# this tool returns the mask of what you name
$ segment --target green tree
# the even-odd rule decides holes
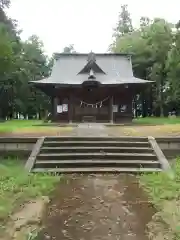
[[[12,98],[12,83],[11,78],[14,67],[14,60],[15,62],[14,54],[14,50],[13,50],[15,43],[8,32],[5,25],[4,24],[0,24],[0,72],[0,110],[1,108],[0,116],[1,118],[5,116],[5,112],[9,111],[8,110],[9,105]]]
[[[36,35],[32,35],[26,42],[22,42],[19,36],[20,32],[17,27],[17,22],[7,17],[7,16],[4,10],[5,7],[9,7],[11,1],[7,0],[0,0],[0,69],[0,117],[4,118],[8,116],[13,117],[15,113],[20,113],[24,115],[28,114],[31,115],[40,114],[44,114],[45,110],[49,107],[49,100],[47,96],[40,91],[30,85],[29,81],[42,79],[43,78],[49,76],[52,65],[52,61],[45,55],[42,42]]]
[[[151,21],[148,17],[141,17],[140,20],[140,27],[142,28],[146,27],[150,25]]]
[[[10,2],[12,1],[9,0],[0,0],[0,8],[9,7],[10,6]]]
[[[150,79],[155,81],[156,83],[156,89],[155,108],[159,108],[160,114],[162,117],[164,114],[164,105],[165,101],[164,96],[164,89],[167,83],[167,74],[166,63],[168,56],[170,49],[171,51],[173,37],[172,39],[172,29],[170,24],[163,19],[155,19],[151,25],[150,26],[148,30],[146,38],[147,38],[147,42],[151,49],[151,54],[153,62],[154,62],[152,66],[150,75]]]
[[[177,27],[175,33],[174,31],[174,35],[172,47],[170,51],[169,52],[166,64],[167,72],[167,83],[164,90],[166,97],[166,102],[171,110],[174,108],[178,110],[180,110],[180,80],[179,82],[180,76],[180,31],[179,27],[180,27],[179,23],[175,26]]]
[[[145,79],[149,79],[155,81],[155,85],[152,90],[154,101],[153,109],[157,114],[164,115],[164,110],[165,102],[164,89],[167,84],[167,72],[166,63],[169,52],[172,47],[172,42],[173,38],[172,33],[172,25],[167,22],[163,19],[155,19],[152,21],[147,18],[143,17],[140,21],[140,28],[133,31],[134,32],[127,33],[118,37],[113,45],[111,45],[111,52],[119,52],[132,53],[133,55],[132,59],[134,72],[135,76]]]
[[[74,50],[74,46],[75,45],[71,44],[68,46],[64,47],[63,52],[64,53],[76,53],[75,48]]]
[[[27,114],[34,115],[38,113],[41,117],[41,114],[45,115],[45,111],[49,106],[49,100],[47,96],[37,89],[29,85],[29,81],[34,81],[39,80],[48,76],[49,76],[50,72],[49,66],[48,63],[48,59],[44,52],[43,48],[43,44],[37,36],[33,35],[22,45],[22,62],[21,77],[20,75],[21,81],[21,86],[18,92],[19,94],[19,99],[18,103],[24,103],[20,105],[22,109],[23,107],[23,114]]]
[[[116,39],[120,37],[125,35],[125,34],[133,32],[132,20],[130,14],[128,10],[128,5],[121,5],[121,10],[118,17],[118,20],[116,28],[114,30],[114,35]]]

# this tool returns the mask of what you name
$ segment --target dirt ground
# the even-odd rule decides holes
[[[114,136],[152,136],[156,137],[161,136],[159,137],[168,136],[180,136],[180,124],[174,124],[170,125],[164,125],[146,126],[122,126],[112,127],[108,127],[108,131],[109,135]]]
[[[106,130],[107,131],[109,136],[152,136],[156,137],[161,136],[159,137],[168,136],[180,136],[180,124],[168,124],[170,125],[166,125],[146,126],[121,126],[107,127]],[[20,136],[27,137],[31,137],[52,136],[60,136],[71,135],[71,133],[76,129],[72,127],[71,128],[65,127],[66,128],[60,127],[55,127],[53,128],[48,130],[40,129],[38,131],[30,130],[30,131],[21,129],[20,131],[16,131],[9,133],[0,133],[0,137],[22,137]]]
[[[50,202],[43,219],[43,228],[38,237],[38,240],[51,239],[72,240],[121,240],[144,240],[148,239],[146,234],[147,224],[151,219],[155,212],[155,210],[149,202],[141,189],[139,188],[137,178],[131,175],[124,175],[75,175],[67,177],[57,188]]]
[[[44,212],[46,206],[49,201],[49,197],[39,197],[39,198],[29,201],[22,205],[21,205],[19,210],[13,213],[10,217],[8,221],[5,225],[5,229],[4,230],[0,232],[0,239],[3,240],[13,240],[11,239],[19,240],[23,240],[30,239],[28,240],[35,239],[31,237],[36,235],[40,227],[41,220],[43,216],[43,210]]]
[[[0,137],[34,137],[51,136],[64,136],[71,133],[72,129],[73,128],[62,128],[58,127],[60,128],[56,128],[45,130],[35,130],[37,131],[33,130],[34,131],[30,130],[29,131],[27,130],[23,130],[17,131],[6,133],[0,133]]]

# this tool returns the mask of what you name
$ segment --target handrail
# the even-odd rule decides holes
[[[167,172],[170,178],[174,178],[174,175],[171,167],[169,163],[161,149],[158,144],[155,138],[151,136],[148,136],[148,140],[151,146],[154,151],[155,155],[156,153],[157,158],[161,165],[163,170]]]
[[[36,143],[36,142],[38,139],[38,137],[0,137],[0,143],[4,143],[2,144],[7,143]]]
[[[44,142],[45,137],[40,137],[42,138],[39,138],[34,146],[30,155],[26,163],[25,168],[28,172],[31,172],[32,169],[36,160],[36,158],[39,153],[42,146]]]

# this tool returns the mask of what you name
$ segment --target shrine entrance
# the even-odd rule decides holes
[[[106,98],[96,102],[86,102],[82,100],[78,99],[74,102],[74,115],[73,113],[75,120],[76,120],[80,122],[105,122],[109,121],[109,116],[110,112],[109,103],[110,98],[108,97],[106,97]]]

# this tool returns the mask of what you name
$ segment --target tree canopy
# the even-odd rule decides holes
[[[37,115],[41,117],[46,115],[46,111],[51,108],[51,99],[41,91],[29,84],[30,81],[35,81],[49,76],[53,65],[54,56],[48,58],[45,53],[43,43],[38,36],[34,35],[30,36],[26,41],[22,41],[20,37],[20,32],[16,21],[9,18],[6,14],[4,9],[10,7],[10,0],[0,0],[0,70],[0,119],[17,117],[20,114],[24,116],[34,117]],[[65,46],[62,52],[67,53],[71,53],[75,52],[74,45],[72,44]]]
[[[0,0],[0,7],[2,8],[11,6],[10,5],[10,0]]]
[[[117,24],[118,27],[114,29],[113,40],[112,44],[110,46],[110,51],[116,53],[120,53],[120,52],[132,54],[132,62],[135,76],[140,78],[147,79],[154,81],[153,88],[147,90],[149,94],[141,94],[141,99],[144,105],[145,102],[144,115],[146,115],[149,108],[154,115],[163,115],[174,109],[179,112],[180,108],[180,80],[179,82],[180,74],[180,36],[179,23],[175,24],[170,23],[164,19],[159,18],[151,19],[147,17],[141,17],[138,28],[134,28],[130,13],[128,9],[127,5],[123,5],[119,14],[119,18]]]
[[[63,53],[76,53],[75,48],[74,50],[74,46],[75,45],[71,44],[69,45],[65,47],[64,46]]]
[[[34,88],[29,84],[29,81],[38,80],[49,75],[51,70],[52,64],[50,64],[51,60],[45,55],[42,41],[35,35],[29,37],[27,41],[24,42],[21,40],[19,35],[20,31],[18,30],[16,21],[12,20],[8,18],[4,11],[4,7],[9,7],[11,1],[7,0],[0,0],[0,69],[0,118],[11,117],[17,117],[13,115],[15,115],[18,113],[24,115],[34,116],[38,113],[39,115],[44,114],[45,110],[49,108],[49,101],[48,97],[41,92]]]

